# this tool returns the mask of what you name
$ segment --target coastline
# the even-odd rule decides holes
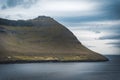
[[[26,61],[28,60],[23,60],[9,61],[0,61],[0,64],[14,64],[27,63],[48,63],[46,62],[55,63],[65,63],[78,62],[105,62],[110,60],[107,59],[105,60],[61,60],[63,61],[59,60],[32,60]]]

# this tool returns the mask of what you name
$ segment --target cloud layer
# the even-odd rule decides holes
[[[40,15],[46,15],[51,16],[56,18],[61,17],[68,17],[85,16],[89,16],[101,13],[98,11],[99,5],[101,3],[99,3],[95,1],[90,2],[90,0],[58,0],[60,1],[54,0],[3,0],[0,1],[1,5],[1,10],[0,17],[8,18],[13,19],[24,19],[31,18],[31,16],[33,17]],[[23,16],[27,16],[27,18],[25,17]],[[17,16],[20,15],[22,16]],[[18,17],[13,17],[16,16]],[[33,15],[34,13],[34,16]]]
[[[0,0],[0,13],[0,17],[12,19],[26,19],[33,18],[39,15],[46,15],[51,16],[57,19],[62,21],[66,21],[68,22],[72,19],[73,19],[72,21],[97,21],[101,20],[120,19],[120,4],[119,6],[120,2],[119,0]]]

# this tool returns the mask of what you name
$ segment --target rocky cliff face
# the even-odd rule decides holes
[[[43,16],[39,16],[38,18],[27,20],[19,20],[17,21],[4,19],[0,19],[0,60],[1,62],[8,61],[104,61],[108,59],[99,54],[88,49],[81,44],[74,35],[71,31],[70,31],[64,26],[53,19],[49,17]]]

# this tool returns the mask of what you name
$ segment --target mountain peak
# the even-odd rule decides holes
[[[46,16],[39,16],[36,18],[50,18],[52,17]]]
[[[57,24],[59,23],[52,18],[48,16],[38,16],[37,18],[26,20],[12,20],[4,19],[0,18],[0,25],[14,26],[48,26]]]
[[[47,16],[39,16],[33,19],[36,20],[41,20],[52,19],[51,17]]]

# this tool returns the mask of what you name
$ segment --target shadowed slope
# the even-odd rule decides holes
[[[53,19],[49,17],[44,16],[40,16],[37,18],[33,19],[24,21],[22,20],[14,21],[12,20],[0,19],[0,43],[3,43],[1,44],[0,45],[0,61],[104,61],[108,59],[105,57],[90,50],[84,47],[77,39],[73,34],[71,31],[70,31],[65,27]]]

